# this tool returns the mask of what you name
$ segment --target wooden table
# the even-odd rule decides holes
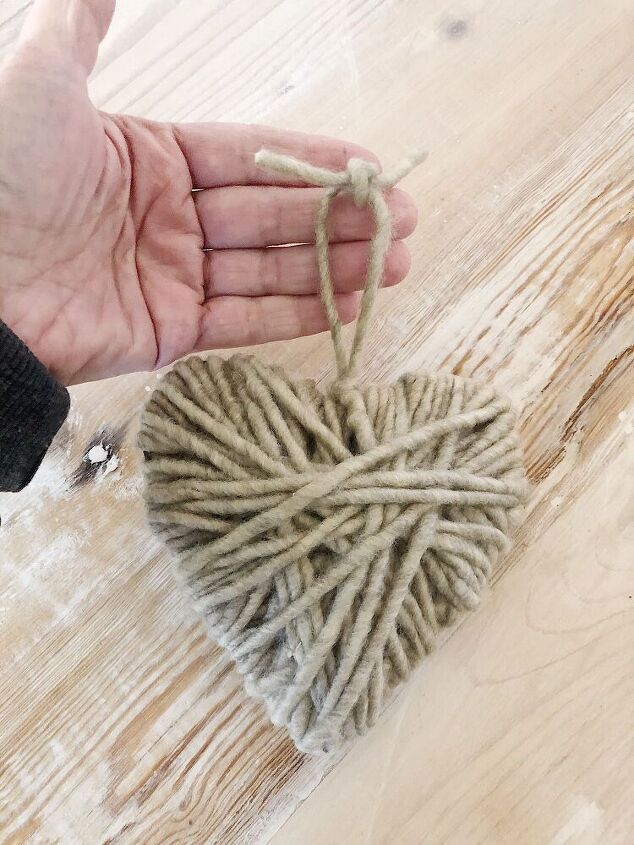
[[[400,289],[385,293],[370,346],[371,375],[388,378],[403,371],[438,367],[494,380],[519,402],[528,471],[535,486],[528,517],[480,610],[464,620],[413,677],[374,731],[340,760],[304,758],[243,692],[236,672],[206,635],[173,581],[167,556],[145,527],[135,435],[139,411],[158,375],[133,376],[74,389],[72,413],[35,480],[21,495],[2,497],[0,546],[0,839],[4,843],[131,845],[270,843],[277,845],[423,845],[632,843],[633,839],[634,591],[634,352],[632,218],[634,24],[630,0],[349,0],[224,0],[122,0],[91,85],[99,106],[160,119],[255,121],[348,137],[375,149],[389,164],[422,142],[430,151],[429,161],[406,180],[421,208],[410,277]],[[328,377],[334,370],[327,336],[262,349],[268,360],[290,363],[300,374]],[[27,0],[0,0],[0,50],[8,50],[24,17]],[[90,447],[103,441],[117,458],[94,474],[78,472]]]

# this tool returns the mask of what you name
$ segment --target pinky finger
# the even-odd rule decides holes
[[[212,349],[254,345],[272,341],[285,340],[318,333],[328,329],[328,324],[320,297],[316,295],[297,296],[287,295],[257,297],[223,296],[211,299],[205,303],[197,351]],[[357,313],[359,293],[336,294],[336,301],[341,321],[347,323],[355,319]]]

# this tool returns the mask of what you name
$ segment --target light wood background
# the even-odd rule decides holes
[[[348,137],[375,149],[388,164],[422,142],[431,158],[406,181],[421,208],[410,277],[400,289],[385,293],[371,343],[369,372],[377,378],[437,366],[496,380],[520,404],[522,433],[534,494],[514,551],[500,564],[483,607],[460,624],[411,680],[374,731],[340,760],[304,758],[242,693],[239,678],[192,614],[173,581],[167,557],[145,527],[134,435],[140,408],[157,375],[133,376],[74,389],[71,416],[30,488],[0,501],[0,839],[3,845],[154,845],[207,844],[488,845],[625,845],[634,841],[634,350],[632,216],[634,24],[631,0],[242,0],[122,0],[91,85],[98,106],[159,119],[261,122]],[[323,379],[334,371],[327,337],[323,337],[268,347],[261,354]],[[26,0],[0,0],[0,52],[10,48],[29,4]],[[76,473],[89,447],[103,440],[119,459],[81,484]]]

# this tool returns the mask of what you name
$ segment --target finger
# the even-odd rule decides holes
[[[115,8],[115,0],[54,0],[36,0],[25,22],[21,35],[22,44],[34,43],[45,56],[56,56],[64,63],[69,62],[78,64],[86,75],[91,72],[95,64],[99,45],[108,30]]]
[[[204,235],[205,247],[217,249],[232,248],[256,248],[274,245],[315,242],[314,223],[318,206],[323,194],[320,188],[265,187],[230,187],[195,192],[194,199]],[[329,221],[330,240],[334,242],[369,240],[374,232],[374,220],[368,207],[357,208],[350,197],[342,196],[333,203]],[[393,224],[393,234],[396,239],[406,237],[415,229],[417,217],[416,207],[410,196],[402,190],[395,188],[386,193]]]
[[[285,248],[211,250],[205,254],[205,298],[224,295],[265,296],[277,294],[304,295],[316,293],[319,289],[319,277],[315,248],[310,245],[299,245]],[[369,250],[369,242],[333,243],[330,254],[332,280],[335,291],[342,293],[361,289],[364,283]],[[403,280],[408,273],[411,261],[408,247],[401,241],[393,241],[386,257],[383,281],[383,286],[391,286]]]
[[[197,350],[253,345],[276,340],[285,340],[325,331],[328,327],[323,306],[318,296],[275,296],[255,297],[227,296],[211,299],[205,304]],[[357,293],[337,294],[336,299],[340,319],[345,323],[352,321],[357,313],[358,297]]]
[[[254,162],[255,153],[263,147],[306,160],[313,164],[336,170],[343,170],[352,156],[376,162],[376,156],[361,146],[328,137],[281,130],[263,126],[222,123],[204,124],[176,124],[173,128],[175,136],[188,163],[194,187],[202,188],[232,185],[281,184],[303,184],[294,182],[290,178],[256,166]]]

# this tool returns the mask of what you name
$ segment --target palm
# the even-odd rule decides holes
[[[244,344],[314,332],[325,327],[318,299],[316,266],[310,246],[292,246],[282,252],[268,247],[310,242],[318,192],[300,187],[281,187],[274,177],[256,172],[251,157],[264,144],[337,168],[358,151],[339,142],[264,129],[224,125],[176,126],[99,113],[90,102],[85,87],[86,67],[78,62],[51,60],[29,43],[3,71],[0,106],[4,118],[0,134],[0,315],[53,371],[66,382],[86,380],[137,369],[153,369],[195,349]],[[352,318],[355,307],[353,291],[361,283],[371,223],[366,213],[343,203],[333,223],[333,271],[343,318]],[[401,192],[394,192],[395,235],[407,235],[414,224],[413,206]],[[407,253],[398,242],[392,249],[387,282],[399,281],[407,270]],[[50,0],[40,0],[39,12],[52,14]],[[92,0],[91,14],[102,1]]]
[[[31,107],[21,117],[24,125],[12,128],[12,135],[31,139],[33,146],[26,157],[30,170],[37,161],[37,178],[12,166],[2,175],[7,203],[0,249],[20,260],[20,274],[4,297],[3,316],[30,344],[43,361],[54,361],[56,373],[68,381],[89,379],[100,373],[149,368],[193,349],[203,304],[202,236],[191,195],[190,176],[177,144],[159,127],[148,128],[138,121],[99,115],[83,92],[68,82],[61,88],[49,83],[42,96],[57,105],[45,109],[46,122],[31,126],[24,124],[42,114]],[[27,193],[20,189],[25,183],[34,186]]]

